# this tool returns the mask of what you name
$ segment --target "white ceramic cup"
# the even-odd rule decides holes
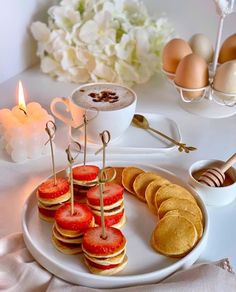
[[[225,172],[231,177],[234,182],[233,184],[227,186],[219,187],[211,187],[199,182],[193,177],[193,173],[202,169],[208,169],[213,167],[217,167],[221,166],[224,162],[219,160],[200,160],[202,161],[198,161],[190,166],[188,176],[189,174],[188,180],[190,185],[194,187],[199,194],[203,200],[205,204],[212,206],[223,206],[228,204],[232,202],[236,197],[236,169],[232,167]]]
[[[112,141],[122,135],[127,129],[129,127],[136,109],[137,97],[135,92],[129,88],[121,85],[110,83],[90,83],[88,84],[82,85],[74,90],[69,98],[65,98],[57,97],[52,100],[51,105],[51,110],[54,115],[68,125],[75,128],[83,124],[85,112],[88,120],[87,129],[87,133],[88,141],[94,143],[99,143],[101,142],[99,134],[105,130],[109,130]],[[103,106],[101,103],[93,102],[91,106],[86,106],[79,104],[78,100],[79,100],[78,96],[83,93],[93,89],[96,88],[98,92],[104,90],[118,91],[125,92],[130,98],[130,102],[122,105],[106,102],[107,106],[107,109],[99,109],[99,106]],[[70,112],[71,117],[66,116],[66,114],[57,110],[57,106],[60,102],[66,107],[65,110]],[[88,97],[90,105],[92,99],[89,95]],[[83,126],[80,130],[83,135]]]

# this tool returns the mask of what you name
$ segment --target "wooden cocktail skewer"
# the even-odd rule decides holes
[[[49,137],[48,141],[44,144],[46,145],[49,141],[50,143],[51,155],[52,163],[53,173],[54,181],[54,185],[58,184],[57,183],[56,173],[55,166],[54,152],[53,145],[52,141],[55,135],[56,131],[56,126],[54,122],[50,120],[46,124],[45,130],[47,133]],[[51,128],[50,126],[51,124]]]
[[[212,187],[219,187],[223,185],[225,178],[225,173],[235,162],[236,164],[236,153],[228,159],[221,167],[214,167],[209,169],[202,174],[198,180],[200,182]]]
[[[87,111],[85,111],[85,114],[83,116],[83,123],[76,127],[76,129],[80,129],[80,128],[84,127],[84,159],[83,164],[86,165],[86,160],[87,144],[87,127],[88,123],[97,117],[99,111],[98,110],[96,107],[92,107],[88,109],[93,110],[95,110],[95,114],[92,118],[88,119],[87,116]]]
[[[101,220],[102,234],[102,238],[105,239],[107,238],[106,232],[105,221],[104,209],[103,198],[103,177],[105,174],[105,158],[106,160],[105,154],[106,148],[110,140],[110,135],[109,131],[102,131],[104,132],[100,133],[100,137],[103,145],[102,147],[103,153],[103,164],[101,172],[100,170],[99,181],[100,200],[101,216]]]
[[[69,144],[66,150],[67,157],[69,168],[69,177],[70,183],[71,201],[71,215],[75,214],[74,213],[74,195],[73,180],[73,176],[72,167],[75,160],[79,154],[79,153],[81,150],[81,146],[78,142],[74,142],[70,144]],[[73,144],[80,148],[78,149],[75,150],[79,152],[73,157],[71,153],[71,148]]]
[[[86,114],[86,112],[83,117],[84,119],[84,159],[83,164],[86,165],[87,148],[87,128],[88,120]]]

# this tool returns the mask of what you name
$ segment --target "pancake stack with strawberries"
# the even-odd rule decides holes
[[[55,222],[53,226],[52,233],[52,241],[55,247],[61,252],[67,254],[76,254],[82,252],[81,242],[84,234],[87,229],[94,226],[94,220],[93,215],[90,209],[87,205],[78,203],[79,202],[74,202],[73,215],[71,211],[71,203],[67,203],[62,206],[56,211],[55,218]]]
[[[99,173],[99,167],[92,165],[82,165],[73,168],[73,173],[74,193],[74,197],[75,201],[82,203],[86,203],[86,196],[87,192],[91,186],[96,184],[97,182],[97,177]]]
[[[117,228],[121,228],[125,223],[126,220],[125,216],[124,205],[124,188],[116,183],[111,182],[103,183],[103,200],[104,210],[105,226],[109,227],[112,226]],[[100,198],[100,194],[99,185],[96,185],[88,190],[87,195],[87,204],[91,209],[94,216],[96,225],[101,225],[101,213]]]
[[[56,211],[63,203],[68,201],[69,200],[71,196],[69,184],[68,180],[60,177],[56,179],[56,184],[54,178],[51,178],[41,184],[38,188],[37,194],[38,204],[39,217],[44,220],[50,222],[54,221],[54,216]]]
[[[106,234],[104,239],[102,236],[102,227],[93,227],[95,228],[90,228],[85,232],[82,243],[82,248],[84,253],[84,257],[85,263],[90,271],[95,274],[106,275],[112,275],[120,271],[124,268],[128,261],[126,254],[126,240],[124,236],[120,230],[112,227],[106,227]]]

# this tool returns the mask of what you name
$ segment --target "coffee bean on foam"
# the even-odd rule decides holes
[[[73,102],[79,106],[84,108],[88,108],[95,107],[101,111],[108,111],[121,109],[126,107],[131,104],[134,100],[134,94],[129,89],[110,84],[105,87],[104,84],[98,84],[94,85],[85,86],[74,93],[73,98]]]

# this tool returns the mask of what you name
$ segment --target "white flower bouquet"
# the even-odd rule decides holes
[[[31,25],[31,29],[33,36],[38,42],[37,54],[41,60],[41,68],[43,72],[48,74],[60,81],[74,82],[78,83],[90,81],[98,82],[100,81],[115,82],[131,86],[135,83],[145,83],[160,68],[160,55],[162,48],[167,41],[173,37],[173,30],[166,18],[162,17],[156,20],[152,19],[148,14],[144,4],[138,0],[62,0],[59,5],[51,7],[48,11],[49,16],[47,25],[41,22],[35,22]]]

